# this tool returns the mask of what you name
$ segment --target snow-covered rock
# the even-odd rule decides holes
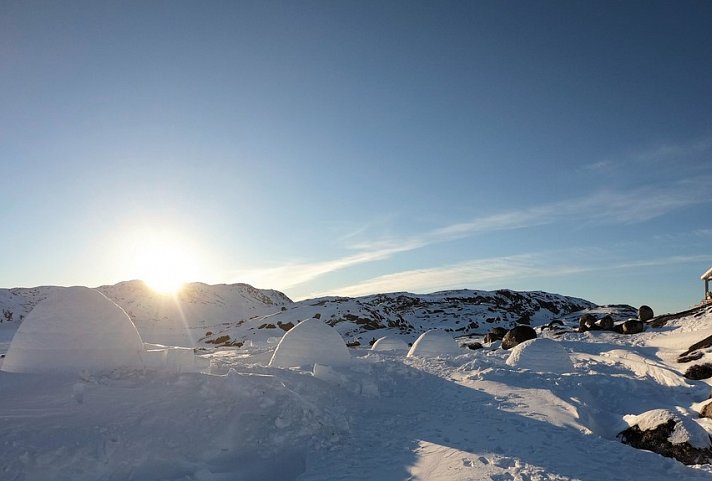
[[[318,319],[313,318],[302,321],[284,335],[278,345],[268,365],[283,368],[312,366],[316,364],[331,366],[347,365],[352,359],[343,339],[335,329]]]
[[[393,336],[384,336],[376,341],[371,348],[374,351],[407,351],[409,348],[408,344],[403,340]]]
[[[630,427],[619,434],[619,438],[623,443],[628,444],[640,449],[646,449],[668,457],[672,457],[686,464],[693,464],[708,463],[712,458],[712,440],[706,430],[692,419],[667,409],[654,409],[638,415],[627,415],[623,418]]]
[[[84,287],[70,287],[55,289],[29,313],[20,326],[11,343],[2,367],[2,371],[23,373],[52,372],[75,373],[84,370],[93,372],[125,367],[139,367],[143,365],[142,357],[143,345],[140,335],[128,315],[118,306],[98,291]]]
[[[514,347],[506,361],[507,365],[518,368],[527,369],[538,372],[563,373],[573,371],[573,365],[568,353],[564,347],[558,342],[544,338],[538,338],[526,341]]]
[[[462,353],[458,345],[451,335],[446,332],[441,330],[433,329],[422,334],[414,343],[408,352],[407,357],[417,356],[426,357],[445,355],[457,355]]]

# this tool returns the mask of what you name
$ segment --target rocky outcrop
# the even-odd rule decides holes
[[[618,434],[618,440],[639,449],[649,450],[667,457],[671,457],[687,465],[709,463],[712,459],[712,440],[705,430],[692,419],[685,418],[670,410],[657,409],[637,416],[626,416],[626,421],[630,424],[629,428]]]
[[[698,380],[707,379],[712,377],[712,363],[701,364],[693,365],[688,368],[684,374],[685,378],[693,380]]]
[[[535,330],[529,326],[524,325],[520,325],[509,330],[502,340],[502,349],[510,349],[525,341],[537,338]]]

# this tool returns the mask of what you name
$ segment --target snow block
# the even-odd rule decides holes
[[[371,350],[376,351],[406,351],[410,348],[407,343],[401,339],[391,336],[386,336],[379,339],[375,342],[371,348]]]
[[[173,374],[192,373],[196,373],[207,370],[210,365],[209,360],[196,356],[192,348],[160,346],[146,351],[144,355],[144,359],[146,367],[160,371],[164,371]]]
[[[418,356],[427,357],[443,355],[459,355],[461,351],[457,343],[450,334],[441,330],[433,329],[424,333],[417,339],[408,352],[407,357]]]
[[[519,344],[512,349],[509,356],[506,361],[507,365],[518,368],[531,370],[537,372],[559,373],[573,372],[573,364],[566,349],[557,342],[546,338],[538,338],[529,340]]]
[[[12,341],[1,369],[6,372],[27,373],[77,373],[83,370],[95,372],[124,367],[133,368],[142,368],[143,341],[130,318],[120,307],[96,290],[84,287],[59,288],[37,305],[22,322]]]
[[[285,368],[312,366],[316,364],[331,366],[347,365],[351,360],[351,356],[341,335],[332,327],[317,319],[313,318],[302,321],[283,335],[270,361],[269,366]]]

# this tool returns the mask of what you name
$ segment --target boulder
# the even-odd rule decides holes
[[[644,325],[642,321],[633,319],[631,319],[624,322],[621,326],[621,332],[624,334],[635,334],[640,333],[644,331]]]
[[[479,342],[471,342],[473,343],[468,343],[464,344],[464,346],[471,350],[475,350],[482,349],[483,347],[483,345]]]
[[[687,465],[709,463],[712,459],[712,440],[707,432],[692,419],[680,415],[670,410],[657,409],[638,415],[631,415],[623,417],[630,427],[618,434],[617,438],[622,442],[636,448],[652,451],[667,457],[671,457]]]
[[[614,321],[612,317],[610,315],[606,315],[598,321],[597,322],[598,327],[603,330],[612,330],[614,325]]]
[[[529,326],[523,325],[518,325],[507,332],[507,333],[502,340],[502,348],[506,349],[510,349],[525,341],[536,338],[537,336],[535,330]]]
[[[654,314],[653,309],[646,305],[642,305],[638,310],[638,317],[640,321],[645,322],[653,318]]]
[[[595,325],[596,319],[593,315],[589,314],[585,314],[580,317],[579,322],[579,332],[584,332],[592,329]]]
[[[700,411],[700,417],[708,418],[712,418],[712,402],[708,402],[708,403],[704,405]]]
[[[698,380],[707,379],[712,377],[712,363],[701,364],[693,365],[688,368],[684,374],[685,378],[693,380]]]
[[[500,327],[495,327],[490,330],[484,337],[483,341],[487,343],[491,343],[495,341],[503,339],[507,332],[506,328]]]

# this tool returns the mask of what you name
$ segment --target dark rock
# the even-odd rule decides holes
[[[702,409],[700,413],[700,417],[711,418],[712,418],[712,403],[707,403]]]
[[[565,329],[563,321],[559,320],[552,320],[551,322],[541,327],[542,332],[544,329],[555,330]]]
[[[693,365],[688,368],[684,374],[685,378],[693,380],[698,380],[707,379],[712,377],[712,364],[709,363]]]
[[[482,349],[483,347],[483,345],[479,342],[474,342],[470,343],[466,343],[465,346],[466,347],[471,350],[475,350]]]
[[[345,343],[347,344],[345,345],[350,348],[357,347],[358,347],[362,344],[357,340],[353,340],[355,341]]]
[[[498,341],[503,339],[507,332],[506,328],[499,327],[495,327],[488,332],[484,337],[483,341],[487,343]]]
[[[683,357],[688,355],[697,350],[712,347],[712,336],[708,336],[700,341],[696,342],[689,347],[688,350],[678,356]]]
[[[679,418],[672,416],[673,418],[655,428],[642,431],[636,424],[618,434],[618,439],[625,444],[631,445],[636,448],[652,451],[666,457],[674,458],[683,463],[689,465],[709,463],[712,458],[712,449],[708,448],[699,448],[692,446],[687,442],[676,444],[672,444],[669,439],[677,423],[681,422]],[[697,426],[702,430],[702,426]]]
[[[592,329],[596,322],[596,318],[590,314],[585,314],[580,317],[579,322],[579,332],[584,332]]]
[[[278,327],[284,331],[284,332],[288,332],[290,330],[294,327],[294,324],[291,322],[283,323],[279,321],[277,323],[277,327]]]
[[[274,324],[270,323],[266,323],[259,326],[258,329],[275,329],[276,327]]]
[[[654,314],[653,309],[646,305],[642,305],[638,310],[638,317],[640,321],[645,322],[653,318]]]
[[[502,340],[502,348],[506,349],[510,349],[523,342],[537,337],[535,330],[529,326],[523,325],[518,325],[507,332],[507,333]]]
[[[610,315],[606,315],[597,322],[598,327],[603,330],[608,330],[608,331],[612,330],[614,325],[614,321],[612,317]]]
[[[621,326],[622,332],[624,334],[635,334],[640,333],[644,331],[644,325],[642,321],[632,319],[624,322]]]
[[[702,352],[698,351],[693,351],[692,353],[686,354],[682,354],[678,357],[677,362],[680,363],[685,363],[694,361],[699,359],[703,357],[704,355]]]

